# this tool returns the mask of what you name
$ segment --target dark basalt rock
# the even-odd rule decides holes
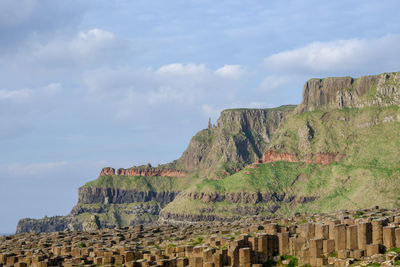
[[[116,188],[107,188],[85,187],[81,187],[78,191],[78,203],[91,204],[97,203],[110,204],[117,204],[139,202],[145,202],[154,201],[158,202],[162,204],[166,204],[174,200],[174,199],[179,192],[164,192],[144,191],[128,190]]]

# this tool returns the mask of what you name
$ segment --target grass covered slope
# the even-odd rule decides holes
[[[400,206],[400,198],[398,191],[400,187],[400,106],[389,106],[387,107],[372,107],[309,111],[304,113],[288,117],[276,134],[269,148],[277,151],[298,154],[300,158],[313,158],[318,153],[338,153],[346,155],[340,163],[333,163],[328,165],[308,164],[301,162],[274,162],[261,164],[256,168],[247,168],[239,172],[220,180],[206,179],[184,191],[187,196],[180,196],[178,201],[170,202],[161,213],[179,214],[188,211],[192,214],[216,214],[228,217],[234,216],[247,207],[249,214],[268,215],[275,213],[279,215],[287,215],[298,211],[313,212],[323,212],[344,209],[369,208],[375,205],[392,208]],[[232,203],[232,198],[215,198],[215,195],[232,195],[236,192],[270,193],[271,198],[258,199],[249,204],[247,198],[233,198],[236,203]],[[213,196],[216,201],[208,202]]]

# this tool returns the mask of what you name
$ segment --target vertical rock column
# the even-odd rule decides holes
[[[366,250],[367,245],[372,243],[372,227],[371,223],[367,222],[361,222],[357,225],[358,237],[358,248],[362,250]]]

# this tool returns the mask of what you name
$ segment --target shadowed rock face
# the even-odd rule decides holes
[[[303,89],[303,95],[301,104],[296,109],[295,113],[301,113],[307,111],[311,111],[322,107],[331,108],[360,107],[372,105],[379,105],[383,106],[400,104],[400,72],[369,76],[364,76],[357,79],[346,77],[319,79],[312,79],[306,82]]]
[[[19,220],[16,231],[16,233],[31,232],[38,232],[36,233],[45,232],[52,232],[68,230],[82,230],[82,226],[74,217],[70,216],[56,216],[52,217],[47,217],[40,219],[33,219],[27,218]]]
[[[78,203],[89,204],[101,203],[104,204],[119,204],[126,203],[143,202],[156,201],[162,204],[166,204],[174,200],[174,199],[179,192],[161,192],[145,191],[127,190],[115,188],[105,188],[85,187],[81,187],[78,191],[79,198],[78,199]]]
[[[251,192],[244,192],[222,193],[218,193],[216,192],[212,193],[196,192],[186,193],[186,197],[187,197],[193,200],[198,199],[202,201],[207,203],[212,202],[219,202],[224,201],[232,203],[246,203],[244,204],[250,203],[255,204],[261,202],[265,202],[272,201],[276,202],[283,201],[285,197],[285,193],[280,194],[273,192],[269,193]]]
[[[222,111],[216,126],[205,129],[197,133],[191,140],[187,148],[179,159],[172,163],[179,168],[192,172],[199,172],[199,176],[204,176],[212,178],[221,178],[242,169],[246,165],[255,161],[262,155],[276,130],[289,113],[290,115],[296,106],[284,106],[274,109],[240,109],[226,110]]]

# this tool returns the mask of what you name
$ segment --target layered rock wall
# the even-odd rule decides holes
[[[38,233],[43,232],[52,232],[69,230],[74,231],[82,230],[82,225],[72,216],[56,216],[52,217],[45,217],[41,219],[33,219],[27,218],[19,220],[17,226],[16,233],[30,232],[34,232]]]
[[[97,203],[108,204],[119,204],[126,203],[143,202],[156,201],[162,204],[166,204],[174,200],[174,199],[179,192],[164,192],[144,191],[130,190],[115,188],[108,188],[86,187],[81,187],[78,191],[78,203],[91,204]]]
[[[137,168],[135,167],[126,169],[122,168],[119,168],[116,172],[114,168],[108,167],[104,167],[101,171],[99,175],[100,176],[120,175],[123,176],[158,176],[179,177],[183,177],[187,175],[187,173],[183,171],[176,170],[170,169],[148,168]]]
[[[296,154],[282,152],[282,153],[271,150],[267,150],[263,155],[258,161],[258,163],[264,163],[280,161],[293,162],[303,162],[309,164],[321,164],[326,165],[330,164],[334,162],[340,162],[345,156],[344,154],[330,153],[318,153],[315,155],[310,155],[306,158],[301,158]]]
[[[187,170],[190,172],[198,172],[200,176],[219,178],[234,173],[259,158],[265,150],[273,135],[283,120],[294,110],[295,106],[288,105],[273,109],[234,109],[222,111],[216,125],[198,132],[191,140],[187,148],[179,159],[173,163],[179,168]]]
[[[327,108],[362,107],[372,105],[379,105],[383,106],[400,104],[400,72],[394,73],[387,73],[371,76],[364,76],[357,79],[346,77],[319,79],[311,79],[306,82],[303,89],[303,95],[301,104],[296,109],[295,113],[301,113],[307,111],[311,111],[322,107]]]
[[[231,203],[252,204],[256,204],[262,202],[273,202],[277,203],[282,202],[299,204],[300,203],[306,203],[314,200],[318,197],[310,196],[306,197],[302,196],[297,196],[292,194],[288,194],[284,192],[280,193],[274,192],[238,192],[222,193],[214,192],[210,193],[200,192],[191,192],[184,195],[192,200],[200,200],[207,203],[212,202],[220,202],[225,201]]]

